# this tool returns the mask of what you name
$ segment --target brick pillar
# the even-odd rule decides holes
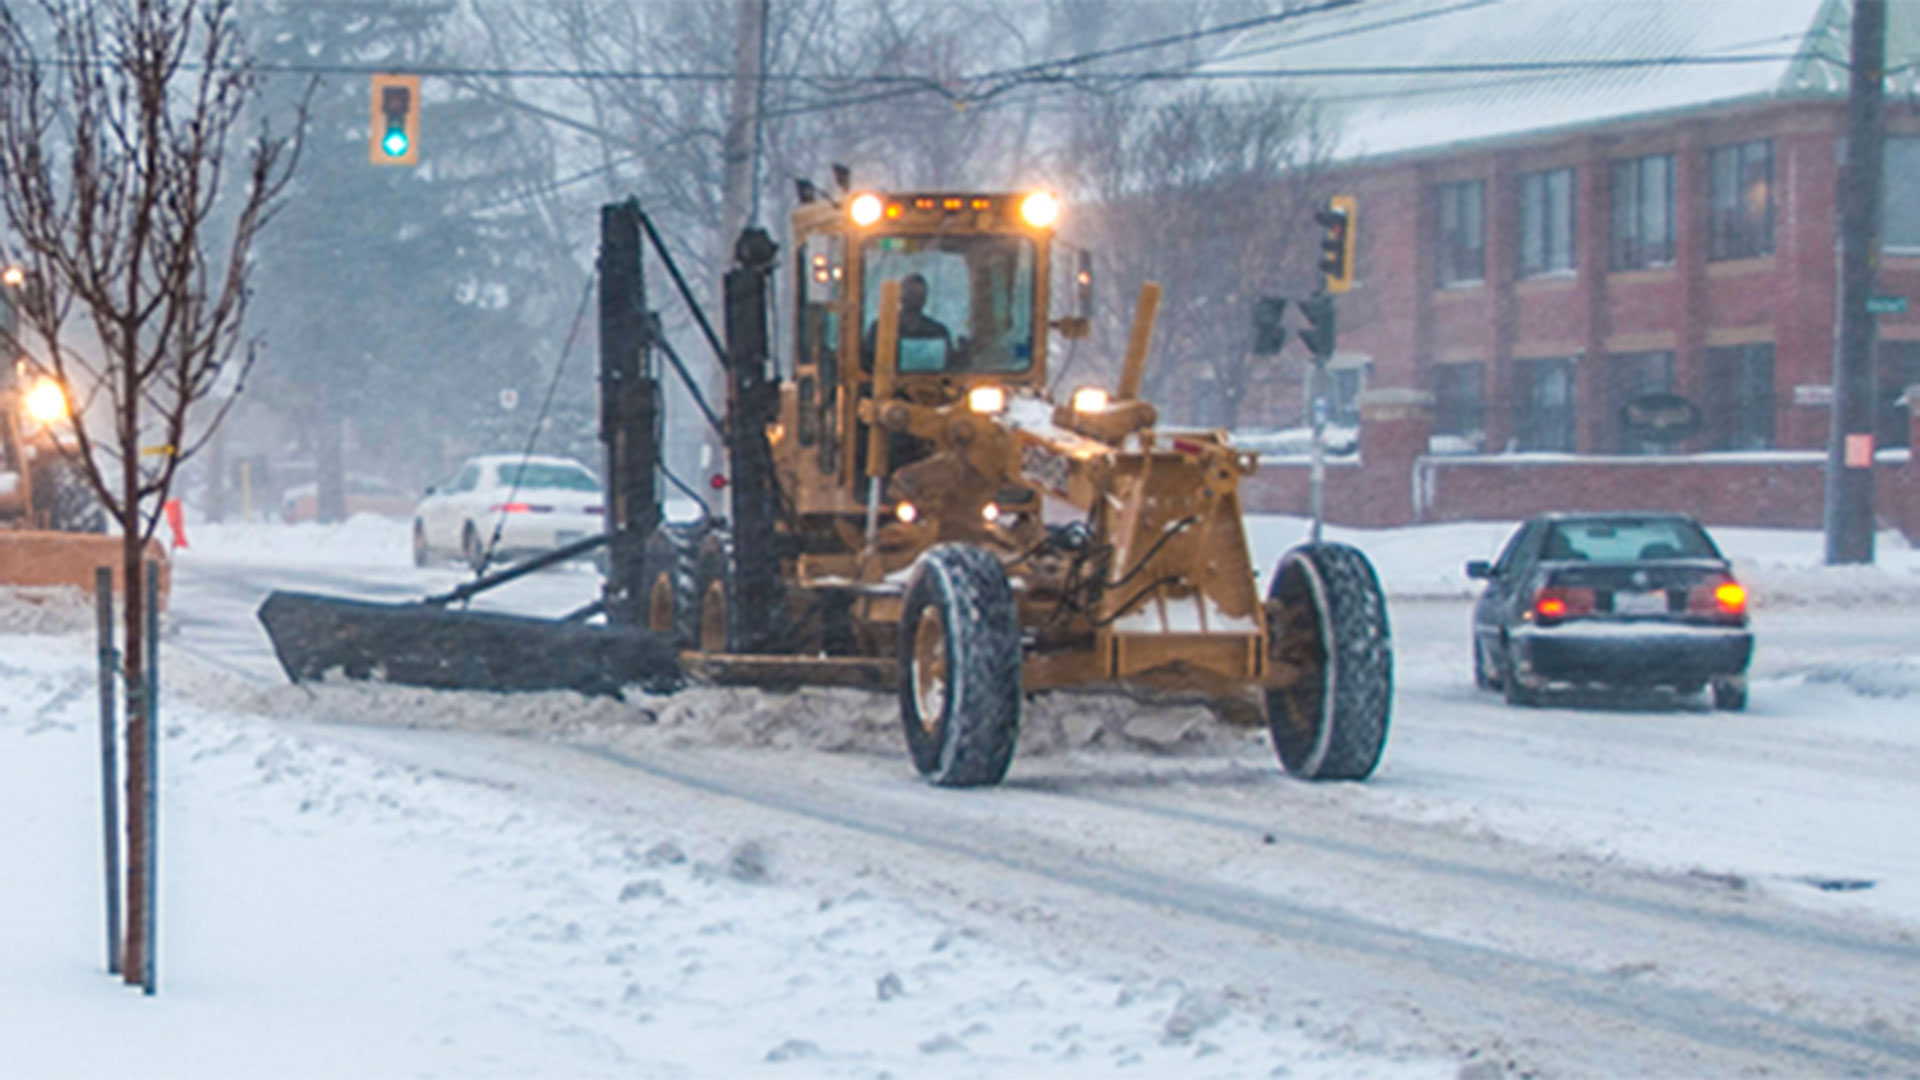
[[[1909,459],[1903,471],[1902,483],[1887,486],[1895,489],[1888,493],[1901,504],[1886,508],[1892,512],[1885,515],[1896,521],[1909,542],[1920,544],[1920,385],[1912,385],[1905,391],[1909,416]]]
[[[1354,501],[1348,505],[1350,513],[1341,515],[1344,522],[1356,525],[1381,527],[1409,524],[1417,518],[1413,480],[1414,465],[1427,453],[1432,433],[1433,395],[1427,391],[1407,388],[1384,388],[1363,393],[1360,398],[1362,475]]]

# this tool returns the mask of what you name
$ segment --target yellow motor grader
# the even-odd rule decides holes
[[[54,587],[67,586],[90,592],[94,589],[96,567],[119,568],[121,556],[119,539],[105,535],[105,513],[78,472],[53,443],[53,428],[70,421],[67,397],[60,385],[49,377],[34,374],[11,357],[0,370],[0,586]],[[9,306],[0,294],[0,345],[16,341]]]
[[[572,547],[406,608],[279,593],[261,611],[288,672],[297,679],[336,669],[429,685],[606,689],[634,680],[662,687],[680,678],[763,684],[827,683],[896,690],[913,764],[937,785],[994,785],[1008,772],[1026,700],[1043,691],[1101,689],[1202,698],[1228,718],[1265,718],[1285,769],[1307,779],[1361,779],[1373,771],[1385,743],[1391,703],[1391,649],[1385,604],[1370,563],[1352,547],[1303,545],[1281,557],[1262,596],[1248,552],[1238,485],[1258,464],[1218,431],[1166,431],[1140,394],[1160,288],[1143,286],[1115,387],[1080,386],[1057,402],[1049,394],[1049,344],[1087,333],[1083,316],[1051,317],[1052,235],[1061,206],[1051,193],[849,192],[836,201],[807,189],[793,216],[784,357],[776,367],[768,324],[778,247],[757,228],[742,234],[725,286],[725,341],[693,310],[728,374],[725,415],[709,414],[728,446],[728,469],[711,483],[730,497],[730,516],[665,522],[660,509],[656,352],[687,376],[646,305],[641,261],[643,233],[683,296],[692,298],[652,224],[633,202],[604,209],[601,266],[603,436],[608,449],[610,575],[601,601],[544,631],[527,619],[449,611],[450,602],[575,552]]]

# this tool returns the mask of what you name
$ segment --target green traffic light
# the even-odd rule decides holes
[[[381,143],[383,151],[390,157],[396,158],[405,156],[409,147],[409,142],[405,131],[397,126],[388,130]]]

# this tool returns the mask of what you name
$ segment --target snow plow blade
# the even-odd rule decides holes
[[[684,677],[671,639],[648,630],[496,613],[450,610],[432,603],[388,604],[276,590],[257,612],[284,670],[295,683],[321,679],[337,672],[349,678],[434,688],[503,691],[575,690],[587,694],[618,695],[623,688],[636,685],[652,692],[679,687]]]
[[[97,568],[111,569],[116,592],[125,591],[121,580],[122,540],[120,536],[38,530],[0,530],[0,585],[32,588],[71,587],[93,595]],[[159,565],[161,602],[163,609],[169,584],[169,565],[160,543],[150,540],[145,547],[145,560]]]

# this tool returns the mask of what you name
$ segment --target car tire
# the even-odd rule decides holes
[[[1747,680],[1744,675],[1714,678],[1710,685],[1713,705],[1715,709],[1725,711],[1745,711],[1748,701],[1748,691]]]
[[[1288,774],[1307,780],[1362,780],[1377,767],[1387,737],[1392,701],[1392,650],[1385,599],[1373,567],[1359,551],[1347,545],[1325,543],[1300,546],[1284,555],[1274,572],[1268,596],[1287,622],[1269,627],[1270,658],[1303,670],[1303,677],[1291,686],[1266,692],[1267,721],[1276,753]]]
[[[1485,652],[1485,647],[1476,634],[1472,646],[1473,675],[1476,688],[1480,690],[1489,690],[1498,689],[1502,684],[1502,680],[1490,669]]]
[[[416,519],[413,524],[412,533],[412,553],[413,565],[418,568],[424,568],[430,564],[432,552],[428,543],[423,522]]]
[[[467,565],[477,573],[482,572],[487,560],[487,554],[479,539],[478,533],[472,523],[468,522],[463,527],[461,539],[461,555]]]
[[[1537,706],[1542,699],[1539,691],[1526,685],[1518,674],[1518,662],[1511,644],[1508,644],[1502,673],[1501,685],[1506,703],[1511,706],[1526,707]]]
[[[991,786],[1003,780],[1014,754],[1023,704],[1022,653],[1017,610],[1005,570],[998,558],[984,549],[964,544],[943,544],[930,549],[920,560],[904,602],[899,637],[901,718],[909,751],[918,772],[937,785],[948,787]]]

